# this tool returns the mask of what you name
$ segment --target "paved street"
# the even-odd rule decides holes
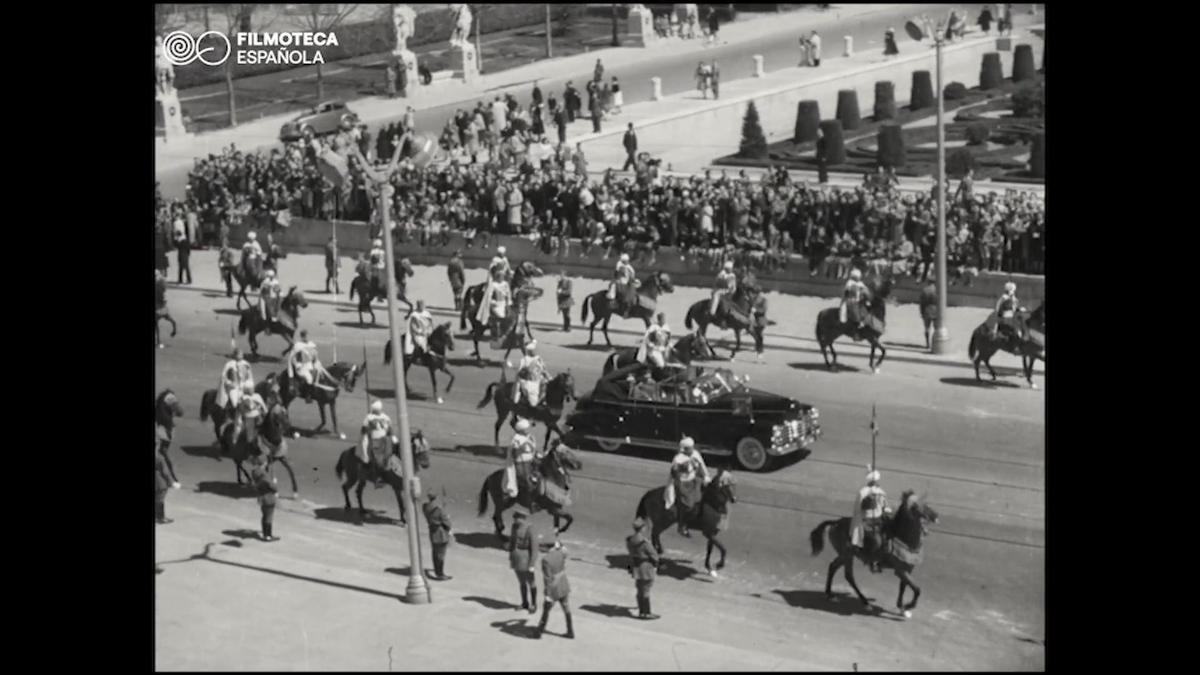
[[[344,514],[332,465],[356,435],[366,404],[363,381],[338,401],[339,424],[348,441],[322,434],[288,442],[303,500],[284,502],[275,527],[284,540],[270,545],[245,538],[259,521],[252,495],[235,487],[233,465],[214,451],[212,425],[198,420],[200,395],[215,384],[230,347],[233,301],[216,292],[171,288],[167,300],[180,332],[157,352],[156,389],[172,387],[186,405],[171,452],[184,487],[167,501],[175,523],[157,528],[159,668],[364,668],[517,669],[547,662],[566,668],[742,668],[901,669],[1044,669],[1045,393],[1025,388],[1011,370],[1019,362],[1005,354],[995,361],[1006,368],[998,385],[977,386],[962,354],[943,359],[924,354],[916,308],[889,306],[889,358],[878,375],[869,374],[861,345],[840,348],[846,371],[827,373],[811,336],[815,312],[832,300],[772,296],[765,364],[743,355],[731,367],[758,387],[819,406],[824,434],[810,452],[767,474],[738,473],[738,499],[722,539],[729,549],[729,564],[716,581],[703,575],[704,539],[663,534],[671,566],[655,585],[655,609],[665,618],[650,625],[622,618],[634,599],[623,561],[623,540],[642,492],[666,482],[669,452],[648,450],[586,451],[573,483],[575,524],[565,535],[579,638],[573,643],[546,636],[546,650],[528,648],[511,607],[517,593],[503,554],[495,550],[490,519],[475,517],[476,500],[483,478],[503,463],[491,444],[494,411],[475,409],[488,383],[498,379],[500,354],[485,350],[486,367],[466,359],[471,344],[459,338],[450,365],[457,379],[442,406],[431,400],[428,374],[420,368],[410,372],[410,420],[434,446],[432,466],[421,478],[426,489],[446,493],[457,538],[446,568],[456,579],[436,585],[433,607],[406,607],[387,594],[402,593],[407,557],[391,491],[367,489],[364,500],[377,512],[362,525]],[[915,576],[924,593],[913,618],[904,623],[893,612],[897,579],[856,568],[860,587],[888,612],[865,611],[847,597],[828,604],[821,591],[831,553],[811,557],[807,533],[825,519],[847,515],[870,456],[870,405],[879,407],[879,465],[890,497],[914,488],[940,513]],[[281,279],[311,295],[301,320],[327,361],[367,359],[372,395],[392,396],[390,369],[381,365],[386,326],[359,328],[352,307],[322,302],[319,258],[295,255],[282,263]],[[550,293],[530,309],[541,352],[553,372],[571,368],[579,395],[591,390],[607,351],[586,347],[583,333],[553,331],[552,278],[539,281]],[[453,321],[443,269],[419,268],[408,297],[428,299],[438,322]],[[681,287],[663,302],[673,329],[682,335],[682,309],[708,291]],[[962,342],[986,312],[953,307],[947,317],[951,335]],[[260,337],[264,356],[254,366],[256,379],[281,368],[282,338]],[[216,287],[212,251],[192,256],[198,286]],[[304,431],[318,426],[317,411],[300,400],[291,405],[292,424]],[[622,322],[613,343],[632,345],[641,323]],[[576,280],[576,300],[601,287],[596,281]],[[285,471],[278,468],[282,495],[291,495]],[[210,543],[210,556],[231,564],[195,558]],[[546,530],[550,518],[538,513],[533,524]],[[468,283],[480,282],[484,272],[470,269]],[[550,630],[562,631],[561,616],[553,616]],[[840,574],[833,589],[850,592]]]

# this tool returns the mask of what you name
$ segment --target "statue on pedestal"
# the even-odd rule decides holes
[[[450,42],[451,46],[457,46],[469,44],[470,31],[473,17],[470,8],[465,4],[455,4],[451,6],[454,16],[454,28],[451,35]]]
[[[174,79],[173,66],[167,56],[163,42],[162,36],[156,36],[155,41],[156,87],[156,98],[161,99],[164,95],[173,94],[175,90],[173,83]]]
[[[407,41],[413,34],[416,14],[415,11],[406,5],[394,4],[392,7],[392,19],[395,31],[395,35],[396,43],[392,53],[397,54],[408,51],[407,45]]]

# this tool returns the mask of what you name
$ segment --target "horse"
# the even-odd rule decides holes
[[[678,363],[686,366],[698,359],[718,358],[715,352],[704,336],[698,333],[692,333],[678,340],[669,352],[666,359],[667,363]],[[614,370],[634,364],[637,359],[638,348],[629,347],[617,350],[606,358],[603,368],[603,374],[607,374]]]
[[[428,339],[428,348],[416,359],[408,355],[403,355],[403,367],[406,391],[408,389],[407,378],[407,372],[414,363],[420,363],[428,369],[431,378],[433,394],[438,404],[444,403],[443,398],[439,395],[436,377],[436,372],[441,371],[450,378],[446,388],[446,394],[450,392],[455,379],[453,374],[448,370],[446,352],[455,350],[454,343],[449,321],[434,328]],[[384,365],[391,364],[393,353],[390,338],[385,345],[384,356]],[[406,335],[403,339],[409,339]]]
[[[175,320],[171,316],[167,308],[166,297],[166,280],[160,277],[156,279],[156,299],[155,303],[156,307],[155,318],[155,342],[157,347],[161,348],[164,346],[161,341],[159,330],[159,322],[165,320],[169,322],[172,328],[170,337],[175,337],[177,330],[177,326]]]
[[[550,498],[540,489],[536,495],[521,489],[517,497],[510,497],[503,491],[503,475],[507,469],[501,468],[488,475],[481,486],[477,516],[481,517],[486,513],[489,497],[494,505],[492,518],[496,534],[503,542],[507,542],[503,512],[519,503],[534,513],[543,509],[552,516],[556,535],[567,531],[573,522],[573,516],[566,510],[566,506]],[[570,481],[570,471],[582,470],[582,462],[573,451],[560,443],[555,443],[543,456],[538,468],[541,481],[547,481],[565,493],[569,493]],[[567,522],[559,528],[560,519]]]
[[[1030,314],[1024,307],[1018,309],[1017,316],[1026,323],[1025,339],[1018,340],[1006,335],[999,335],[993,338],[986,321],[972,332],[968,353],[973,362],[977,381],[982,381],[979,366],[981,362],[986,365],[993,381],[998,378],[990,363],[990,359],[997,351],[1002,350],[1021,357],[1024,376],[1031,388],[1038,389],[1032,379],[1033,367],[1036,360],[1045,361],[1045,333],[1044,302]]]
[[[657,299],[660,295],[673,292],[674,288],[668,273],[660,271],[649,274],[637,290],[639,303],[626,308],[626,313],[620,318],[637,318],[643,320],[645,329],[649,327],[657,305]],[[612,346],[607,329],[614,312],[607,297],[607,289],[590,294],[583,300],[581,311],[581,322],[587,323],[590,304],[594,318],[589,326],[589,334],[588,345],[593,344],[595,326],[603,321],[602,330],[607,346]]]
[[[499,451],[498,433],[502,425],[511,416],[520,417],[545,424],[547,428],[543,448],[548,447],[552,430],[562,440],[563,433],[557,424],[564,411],[565,403],[576,398],[573,378],[569,369],[549,380],[545,385],[545,399],[542,405],[534,407],[523,401],[519,406],[513,403],[512,383],[506,382],[502,371],[501,381],[490,383],[485,391],[484,397],[477,405],[477,409],[483,409],[494,399],[498,417],[494,426],[494,444]]]
[[[534,285],[533,278],[544,276],[544,272],[527,260],[514,268],[510,285],[512,300],[509,306],[509,321],[515,321],[516,314],[531,301],[541,297],[545,291]],[[460,318],[460,330],[466,330],[469,322],[475,350],[471,355],[481,359],[479,348],[479,340],[485,331],[490,329],[490,325],[481,323],[475,318],[483,298],[488,281],[468,287],[463,296]],[[493,335],[492,338],[500,338],[500,335]]]
[[[912,574],[922,557],[922,537],[928,533],[924,522],[938,523],[938,514],[921,500],[911,489],[902,494],[902,501],[894,516],[883,527],[883,542],[878,555],[881,566],[893,569],[900,582],[897,605],[907,619],[916,605],[922,590],[913,582]],[[821,522],[809,535],[814,557],[822,552],[826,529],[832,527],[829,531],[829,539],[838,555],[829,565],[825,588],[826,598],[833,599],[831,584],[836,571],[844,566],[844,575],[863,604],[869,608],[870,602],[856,584],[853,573],[854,560],[856,556],[865,564],[869,562],[860,550],[852,550],[851,541],[852,518],[845,517]],[[906,587],[911,587],[914,593],[912,602],[907,605],[902,604]]]
[[[360,267],[360,273],[356,275],[350,286],[349,299],[354,300],[356,293],[359,299],[357,307],[360,325],[365,325],[362,314],[366,313],[370,315],[372,324],[376,324],[376,320],[371,303],[377,300],[386,301],[386,287],[374,282],[369,276],[362,273]],[[406,284],[407,278],[416,275],[408,258],[404,258],[397,262],[395,274],[398,289],[397,298],[408,306],[410,313],[413,307],[406,297]]]
[[[865,305],[868,316],[861,330],[849,323],[841,323],[838,307],[827,308],[818,313],[815,329],[815,335],[828,368],[833,371],[837,364],[837,354],[833,347],[834,341],[841,336],[851,336],[854,340],[865,339],[870,343],[869,367],[877,374],[886,354],[886,350],[880,342],[886,327],[886,303],[889,298],[894,282],[890,275],[877,283],[867,284],[869,292]],[[877,348],[880,354],[878,362],[874,359]]]
[[[238,325],[238,331],[241,336],[249,332],[249,342],[252,354],[256,356],[258,351],[257,335],[261,332],[269,332],[281,335],[289,343],[282,354],[286,356],[293,346],[292,336],[299,321],[301,308],[307,307],[308,303],[302,291],[297,290],[297,286],[292,286],[281,301],[278,315],[268,323],[262,316],[260,309],[256,306],[243,310]],[[281,321],[281,317],[290,321],[290,325]]]
[[[239,288],[236,298],[235,308],[241,310],[243,300],[249,307],[254,308],[254,303],[249,300],[246,295],[246,290],[258,291],[265,277],[265,271],[261,266],[255,267],[241,263],[236,265],[224,267],[222,273],[228,290],[230,277],[238,282]]]
[[[313,431],[318,432],[324,429],[326,422],[325,408],[328,407],[333,427],[333,433],[341,437],[336,416],[336,402],[340,389],[344,388],[347,392],[353,392],[359,374],[366,371],[366,361],[360,365],[339,361],[332,364],[326,369],[332,379],[332,387],[322,386],[313,386],[312,400],[317,404],[321,422]],[[279,374],[278,378],[281,401],[285,408],[299,395],[298,387],[293,385],[292,379],[286,369]],[[321,384],[318,379],[315,384]]]
[[[180,401],[172,389],[165,389],[155,399],[155,410],[156,449],[162,456],[174,483],[179,483],[178,479],[168,454],[169,447],[173,438],[174,418],[183,416],[184,412]]]
[[[267,451],[267,469],[269,473],[274,463],[279,462],[285,467],[291,479],[293,499],[298,497],[299,491],[295,473],[292,466],[287,457],[286,435],[291,432],[290,420],[286,409],[277,396],[271,396],[269,401],[265,398],[269,412],[264,418],[258,432],[258,442],[260,451]]]
[[[723,329],[732,329],[735,335],[735,345],[731,351],[731,361],[741,348],[740,334],[743,330],[749,332],[754,337],[756,346],[761,345],[763,327],[756,325],[752,311],[754,299],[761,290],[754,282],[740,282],[733,294],[725,298],[728,304],[721,303],[715,315],[710,312],[711,299],[702,300],[691,305],[685,317],[685,327],[690,330],[696,322],[699,334],[706,337],[707,327],[711,324]],[[745,318],[745,322],[734,312],[730,311],[730,307],[737,309]]]
[[[402,527],[407,525],[403,499],[404,485],[400,458],[401,454],[399,443],[393,443],[393,450],[388,459],[388,466],[381,470],[370,463],[365,463],[357,456],[357,448],[353,446],[349,447],[340,455],[335,467],[335,473],[340,480],[345,476],[342,488],[345,500],[345,511],[350,512],[352,508],[349,496],[350,487],[357,485],[356,490],[360,519],[365,518],[367,513],[363,505],[363,492],[368,480],[374,480],[377,472],[381,472],[378,478],[393,488],[399,507],[399,522]],[[429,468],[430,464],[429,450],[422,433],[418,430],[410,438],[414,461],[414,472]]]
[[[242,476],[244,475],[248,484],[254,484],[250,475],[243,466],[244,462],[253,456],[259,456],[263,452],[262,440],[248,441],[246,428],[237,429],[238,425],[229,419],[222,428],[219,435],[222,454],[230,456],[235,465],[235,473],[238,485],[243,485]],[[268,406],[268,412],[262,418],[257,429],[258,436],[268,432],[271,438],[280,438],[291,430],[286,409],[279,401],[274,400]],[[289,464],[285,464],[293,478],[293,491],[296,491],[295,477]],[[276,454],[274,449],[271,454]]]
[[[722,529],[726,529],[729,505],[737,502],[735,491],[736,483],[732,472],[720,468],[711,481],[703,487],[700,502],[687,525],[691,528],[700,530],[707,540],[705,567],[710,576],[717,577],[717,571],[724,567],[727,553],[726,548],[717,537]],[[649,521],[651,525],[651,540],[658,554],[664,553],[660,537],[661,533],[677,521],[677,510],[673,507],[667,510],[664,499],[665,487],[656,487],[646,492],[638,503],[636,516]],[[720,550],[721,557],[715,568],[711,564],[711,557],[714,547]]]
[[[227,410],[217,404],[218,396],[218,389],[208,389],[203,393],[200,408],[200,421],[206,421],[211,417],[213,424],[214,433],[217,443],[221,444],[221,432],[227,418]],[[280,401],[278,380],[273,372],[255,386],[255,391],[269,407],[274,405],[273,401]]]

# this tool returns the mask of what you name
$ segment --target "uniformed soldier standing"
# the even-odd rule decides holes
[[[508,542],[510,564],[518,579],[522,603],[521,608],[526,610],[531,614],[536,613],[537,599],[536,578],[534,572],[537,559],[536,537],[531,525],[527,521],[527,511],[522,507],[518,506],[514,513],[514,520]]]
[[[268,542],[278,541],[278,537],[273,537],[273,517],[276,505],[276,496],[277,490],[275,478],[267,475],[265,458],[260,458],[252,471],[252,479],[254,483],[262,513],[261,525],[262,529],[262,540]]]
[[[569,581],[565,571],[566,556],[561,541],[556,539],[551,548],[543,557],[542,566],[545,594],[543,613],[534,637],[540,639],[547,624],[550,612],[556,602],[560,604],[565,615],[567,630],[564,636],[569,639],[574,639],[573,623],[568,600],[570,589]]]
[[[633,533],[626,538],[626,546],[630,557],[629,570],[636,583],[638,610],[638,618],[645,620],[656,619],[660,617],[651,612],[650,590],[654,581],[659,563],[659,558],[650,542],[642,535],[646,522],[640,517],[633,522]]]
[[[338,275],[339,261],[336,243],[333,237],[330,238],[325,246],[325,264],[327,275],[325,282],[325,291],[328,295],[330,291],[330,282],[332,281],[335,294],[340,294],[340,288],[338,284]]]
[[[156,447],[155,456],[155,521],[160,524],[168,524],[174,521],[165,516],[165,501],[168,491],[172,484],[172,478],[169,474],[161,452]]]
[[[431,491],[428,495],[427,503],[423,505],[423,511],[427,522],[431,545],[434,574],[430,575],[431,579],[441,581],[451,580],[451,576],[444,574],[444,567],[446,551],[450,541],[451,521],[443,509],[436,493]]]
[[[465,282],[464,267],[461,255],[461,250],[456,250],[451,258],[447,267],[447,272],[453,295],[455,310],[460,311],[462,307],[462,298]]]
[[[574,303],[572,295],[572,281],[567,275],[566,270],[562,269],[557,282],[556,296],[559,310],[563,318],[563,332],[570,332],[570,311]]]

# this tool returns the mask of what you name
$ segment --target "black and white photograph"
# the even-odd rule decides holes
[[[155,45],[154,660],[155,671],[1044,671],[1047,667],[1045,248],[1045,6],[1038,4],[363,4],[153,4]]]

